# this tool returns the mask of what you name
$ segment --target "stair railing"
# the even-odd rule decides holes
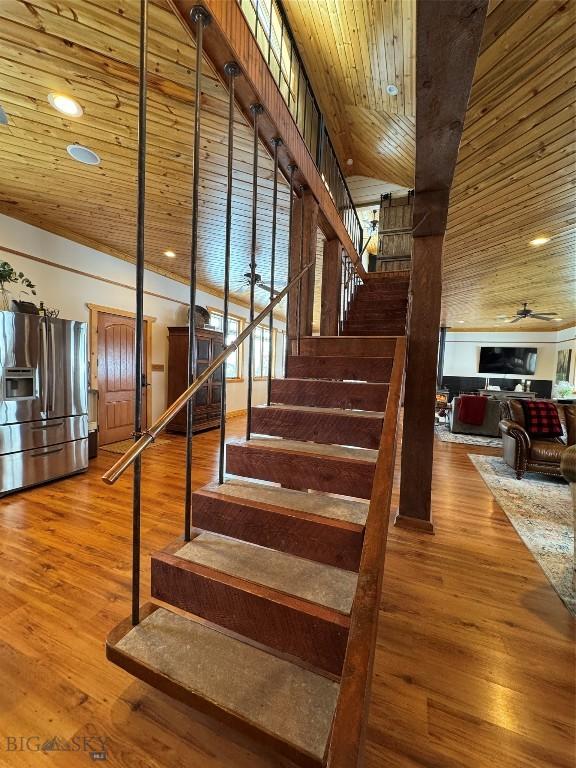
[[[346,252],[342,252],[341,279],[341,284],[339,328],[339,334],[343,333],[346,321],[349,316],[350,309],[358,288],[363,282],[359,275],[355,265]]]
[[[313,260],[301,270],[254,319],[213,361],[194,381],[163,413],[149,428],[143,431],[142,435],[121,457],[116,463],[101,476],[104,482],[110,485],[115,483],[131,465],[167,426],[176,415],[190,400],[198,390],[223,364],[227,359],[253,332],[284,298],[290,290],[298,284],[306,273],[316,264]]]

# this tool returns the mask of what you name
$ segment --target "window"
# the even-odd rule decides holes
[[[269,365],[269,342],[270,336],[268,327],[259,326],[254,330],[253,337],[253,374],[255,378],[263,378],[268,375]]]
[[[240,380],[242,367],[240,350],[236,349],[226,360],[226,380]],[[242,321],[239,317],[228,315],[227,332],[225,338],[225,343],[229,344],[240,335],[242,325]],[[223,331],[223,316],[222,312],[215,310],[210,310],[210,320],[215,329],[221,332]]]

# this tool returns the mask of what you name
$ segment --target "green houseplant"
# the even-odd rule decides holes
[[[27,294],[29,291],[32,295],[36,296],[35,285],[22,272],[18,272],[5,260],[0,263],[0,309],[5,310],[10,309],[10,295],[6,286],[9,284],[19,284],[21,287],[19,292]]]

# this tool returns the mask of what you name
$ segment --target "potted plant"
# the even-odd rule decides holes
[[[35,286],[22,272],[18,272],[5,260],[0,263],[0,309],[5,310],[9,310],[11,301],[9,292],[6,286],[9,284],[20,284],[20,293],[28,294],[28,290],[32,295],[36,296]]]
[[[568,398],[572,397],[573,393],[573,388],[569,381],[560,381],[555,384],[555,396],[561,399]]]

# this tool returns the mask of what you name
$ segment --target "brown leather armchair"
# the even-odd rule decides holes
[[[560,419],[566,429],[567,441],[561,438],[549,439],[531,439],[525,428],[524,412],[520,400],[509,400],[506,404],[510,416],[500,422],[503,445],[503,459],[514,470],[519,480],[526,471],[561,476],[560,464],[561,458],[567,447],[576,444],[576,406],[557,405]]]

